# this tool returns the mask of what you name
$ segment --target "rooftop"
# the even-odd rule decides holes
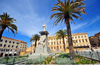
[[[19,40],[6,37],[2,36],[2,38],[4,38],[16,41],[23,42],[23,43],[27,43],[27,42]]]

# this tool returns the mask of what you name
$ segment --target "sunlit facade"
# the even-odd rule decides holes
[[[73,46],[77,48],[74,49],[78,51],[85,50],[89,50],[91,47],[87,33],[75,33],[77,34],[72,34],[72,36]],[[60,51],[58,52],[63,52],[64,51],[63,44],[63,40],[62,38],[57,40],[56,37],[56,35],[52,35],[54,36],[48,36],[48,47],[50,47],[50,51],[53,52]],[[68,39],[66,36],[64,39],[65,40],[65,44],[66,52],[69,52],[68,47]],[[37,47],[39,42],[40,41],[37,41]],[[36,41],[33,41],[33,45],[35,42]],[[34,49],[33,48],[33,50],[34,50]]]
[[[0,41],[0,57],[4,56],[8,56],[19,55],[21,51],[22,52],[26,51],[27,44],[28,43],[20,40],[18,40],[14,39],[2,36],[1,40]]]

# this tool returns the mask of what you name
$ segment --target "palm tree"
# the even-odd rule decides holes
[[[52,19],[54,16],[55,20],[55,21],[53,25],[57,25],[60,21],[62,24],[63,20],[65,24],[66,24],[68,37],[69,51],[72,59],[75,58],[75,55],[73,47],[72,39],[70,25],[70,21],[72,24],[72,20],[74,24],[75,23],[73,19],[73,17],[77,19],[81,19],[82,20],[79,16],[76,15],[80,15],[81,17],[81,13],[86,14],[84,10],[86,8],[82,6],[85,6],[85,3],[81,2],[85,0],[74,0],[76,1],[70,0],[72,1],[68,0],[69,1],[64,0],[64,2],[63,2],[59,0],[57,0],[58,2],[58,3],[54,5],[57,7],[53,7],[51,11],[51,12],[54,11],[60,11],[57,13],[52,14],[50,18]]]
[[[67,34],[67,30],[60,30],[56,32],[57,39],[61,39],[62,37],[63,41],[63,45],[64,44],[63,46],[65,52],[66,51],[64,38],[64,37],[68,36],[65,34]]]
[[[15,30],[17,34],[17,27],[14,23],[13,21],[17,21],[15,19],[10,17],[11,16],[6,13],[3,13],[3,15],[0,15],[0,29],[1,27],[0,32],[0,41],[2,36],[2,35],[5,29],[7,28],[9,28],[7,29],[12,31],[12,34],[13,32],[15,36]]]
[[[30,40],[30,42],[33,41],[35,41],[35,49],[37,45],[37,42],[40,38],[41,37],[37,34],[34,35],[33,34]],[[34,48],[34,52],[35,54],[35,50]],[[33,47],[33,46],[32,45],[32,47]]]

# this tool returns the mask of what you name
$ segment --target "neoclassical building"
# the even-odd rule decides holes
[[[75,50],[79,51],[84,50],[89,50],[91,47],[87,33],[75,33],[77,34],[72,34],[72,37],[73,45],[75,49]],[[60,52],[63,52],[64,51],[63,44],[63,40],[62,38],[57,40],[56,37],[56,35],[52,35],[54,36],[48,36],[48,47],[50,47],[50,51],[53,52],[58,52],[56,51]],[[66,36],[64,39],[65,40],[65,44],[66,52],[69,52],[68,47],[68,39]],[[37,43],[37,47],[39,43],[39,42],[38,40]],[[33,46],[35,43],[35,41],[33,41]],[[31,49],[34,50],[34,49],[35,48]]]
[[[8,56],[19,55],[21,53],[19,52],[26,51],[27,44],[28,43],[20,40],[18,40],[6,37],[3,36],[0,41],[0,56]]]

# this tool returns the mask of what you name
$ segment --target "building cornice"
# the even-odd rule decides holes
[[[2,38],[8,39],[20,42],[28,44],[27,43],[27,42],[19,40],[6,37],[2,36]]]

